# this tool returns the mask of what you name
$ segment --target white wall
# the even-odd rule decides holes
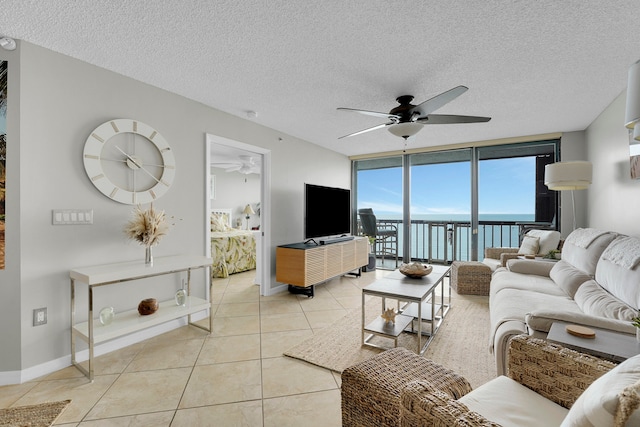
[[[233,226],[236,227],[236,222],[239,218],[242,229],[246,229],[247,224],[246,215],[242,212],[247,204],[250,204],[256,213],[255,215],[250,215],[249,228],[259,226],[261,218],[257,215],[256,204],[260,202],[260,190],[261,178],[259,174],[250,174],[246,175],[238,172],[228,172],[220,168],[211,168],[211,175],[215,176],[216,196],[215,200],[211,200],[211,208],[228,208],[233,209]]]
[[[7,116],[7,152],[5,216],[6,223],[5,240],[6,245],[5,264],[5,269],[0,270],[0,286],[2,293],[0,300],[0,343],[0,373],[3,366],[18,370],[21,360],[21,301],[20,282],[21,278],[20,259],[20,230],[21,226],[20,209],[20,192],[14,190],[20,187],[21,182],[20,151],[19,147],[20,135],[20,57],[18,49],[10,52],[0,48],[0,60],[8,60],[8,93]]]
[[[0,272],[0,286],[4,287],[0,307],[1,339],[0,382],[23,370],[54,361],[70,359],[69,270],[75,267],[139,259],[144,256],[143,248],[127,240],[122,231],[133,207],[111,201],[96,190],[85,174],[82,159],[84,142],[91,131],[103,122],[115,118],[134,118],[155,127],[171,145],[178,164],[173,188],[153,205],[181,220],[154,250],[154,256],[178,254],[205,254],[205,228],[208,221],[205,205],[205,134],[209,133],[272,150],[272,254],[276,245],[302,240],[303,182],[311,181],[327,185],[350,186],[350,161],[342,155],[162,90],[21,41],[15,53],[0,52],[0,59],[10,59],[9,92],[7,186],[7,269]],[[134,308],[141,298],[171,296],[181,279],[170,277],[132,287],[123,284],[100,289],[95,309],[112,304],[117,311]],[[51,209],[94,209],[94,225],[52,226]],[[32,309],[48,307],[48,325],[32,327]],[[275,259],[273,255],[271,286],[275,286]],[[77,312],[81,318],[86,306]],[[81,303],[87,298],[79,294]],[[19,90],[10,90],[19,83]]]
[[[624,124],[626,93],[621,93],[599,116],[586,130],[586,139],[588,150],[588,157],[593,165],[593,183],[589,189],[588,208],[588,222],[591,227],[607,230],[611,230],[630,235],[640,236],[640,223],[638,215],[640,211],[640,180],[631,180],[630,175],[628,134]]]

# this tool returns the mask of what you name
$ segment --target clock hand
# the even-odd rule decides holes
[[[101,156],[100,159],[101,160],[116,162],[119,162],[126,163],[127,160],[117,159],[106,158]]]
[[[138,164],[135,159],[124,151],[119,147],[116,144],[115,148],[123,154],[125,155],[127,159],[133,163],[136,167],[141,168],[142,168],[141,165]]]
[[[152,174],[140,164],[131,156],[121,149],[116,145],[115,148],[119,150],[120,152],[126,156],[129,161],[130,161],[137,167],[143,171],[152,178],[158,183],[162,182]]]

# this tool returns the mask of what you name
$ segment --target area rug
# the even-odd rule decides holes
[[[489,352],[489,320],[488,297],[468,296],[455,296],[450,309],[437,333],[427,349],[424,356],[464,376],[474,388],[488,381],[497,375],[493,356]],[[384,350],[361,345],[361,309],[356,309],[327,327],[317,332],[311,337],[286,351],[283,355],[302,360],[340,373],[346,368],[371,357]],[[381,303],[379,298],[373,298],[366,303],[367,324],[381,313]],[[399,336],[398,345],[413,350],[417,348],[417,334],[403,333]],[[394,341],[376,336],[371,342],[391,348]]]
[[[5,427],[46,427],[51,426],[72,400],[64,400],[66,401],[50,402],[33,405],[23,406],[11,408],[0,409],[0,426]]]

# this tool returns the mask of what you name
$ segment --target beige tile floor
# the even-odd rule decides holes
[[[186,326],[97,358],[95,366],[96,379],[92,384],[73,366],[24,384],[0,387],[0,407],[18,406],[72,398],[71,404],[63,413],[55,425],[70,426],[279,426],[317,426],[328,427],[341,425],[340,398],[340,374],[310,364],[283,356],[284,351],[361,305],[361,288],[389,271],[377,270],[358,277],[345,276],[317,286],[314,299],[286,292],[268,297],[259,296],[259,287],[253,284],[255,272],[236,274],[226,279],[216,279],[213,284],[214,328],[211,334],[194,327]]]

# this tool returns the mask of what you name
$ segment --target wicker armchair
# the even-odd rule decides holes
[[[614,363],[607,361],[534,338],[527,335],[518,335],[511,340],[509,350],[509,377],[547,399],[567,409],[571,407],[577,399],[592,382],[616,366]],[[457,426],[498,426],[500,425],[471,410],[463,403],[452,397],[446,390],[438,389],[437,384],[429,381],[421,380],[410,382],[401,392],[401,427],[425,426],[446,427]]]
[[[400,426],[400,397],[401,391],[410,381],[421,380],[434,384],[434,388],[445,391],[452,399],[456,399],[471,391],[471,386],[466,379],[458,374],[404,348],[398,347],[383,352],[373,357],[348,368],[343,371],[341,392],[342,406],[342,427],[361,427]]]
[[[490,247],[485,249],[485,258],[499,260],[502,267],[506,267],[506,264],[509,259],[513,259],[518,257],[519,253],[519,248],[511,247]]]
[[[525,237],[529,236],[534,238],[539,239],[536,255],[541,256],[547,255],[550,250],[561,250],[563,242],[560,238],[560,232],[549,229],[529,229],[525,234],[521,234],[521,243]],[[493,272],[499,267],[506,267],[509,259],[517,258],[520,254],[520,247],[487,247],[485,251],[483,263],[490,267]]]

